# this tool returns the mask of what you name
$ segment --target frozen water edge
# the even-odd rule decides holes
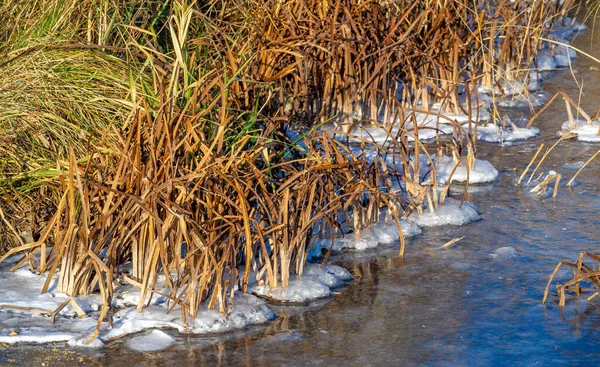
[[[171,313],[167,314],[167,305],[156,297],[150,306],[138,313],[135,307],[126,307],[119,310],[113,315],[113,327],[109,328],[106,322],[101,326],[98,338],[89,345],[84,343],[94,331],[99,313],[95,311],[100,308],[100,297],[96,295],[72,298],[85,310],[89,317],[78,319],[68,305],[59,315],[55,323],[51,324],[48,316],[33,314],[28,311],[13,310],[6,307],[0,307],[0,343],[12,344],[19,343],[42,343],[65,342],[72,347],[102,347],[108,341],[148,329],[169,328],[188,333],[201,334],[228,331],[243,328],[250,325],[264,323],[273,319],[275,315],[265,302],[254,296],[237,292],[232,300],[233,306],[230,315],[219,314],[218,310],[209,310],[201,306],[197,318],[188,322],[187,327],[181,317],[180,307],[175,307]],[[39,294],[46,277],[39,277],[23,267],[12,273],[4,266],[0,273],[0,289],[2,293],[0,304],[7,306],[27,307],[52,312],[63,302],[70,299],[66,295],[50,291],[44,294]],[[115,291],[116,298],[123,294],[138,294],[137,298],[132,297],[139,300],[139,292],[130,286],[119,286]],[[123,300],[114,302],[114,307],[119,307]]]
[[[467,224],[481,219],[479,213],[473,204],[465,201],[461,208],[459,200],[455,200],[447,197],[444,204],[437,206],[433,212],[426,211],[422,214],[413,213],[407,219],[423,227],[433,227],[447,225],[453,225],[458,226]]]
[[[55,324],[50,324],[48,316],[32,314],[28,311],[13,310],[6,308],[0,308],[0,343],[12,344],[23,343],[65,343],[72,347],[85,347],[100,348],[110,341],[147,330],[155,330],[146,335],[137,336],[127,341],[126,345],[134,350],[147,351],[165,349],[173,343],[173,338],[158,329],[172,329],[189,334],[201,334],[225,332],[244,328],[250,325],[265,323],[275,318],[275,313],[266,303],[257,296],[236,292],[234,298],[230,300],[231,307],[227,315],[201,307],[196,318],[185,324],[179,307],[175,307],[171,313],[167,313],[167,304],[158,297],[152,300],[151,305],[138,313],[135,307],[125,307],[117,310],[113,317],[113,325],[110,329],[107,323],[102,324],[98,337],[90,344],[85,343],[95,329],[98,315],[96,311],[100,306],[100,299],[97,295],[73,298],[81,305],[87,305],[88,317],[78,319],[68,305],[60,314]],[[285,302],[298,303],[305,303],[332,295],[331,289],[343,286],[354,278],[346,269],[332,265],[321,266],[306,263],[304,276],[292,276],[289,286],[285,291],[280,288],[272,289],[262,286],[251,287],[250,291],[262,296]],[[12,273],[3,268],[0,272],[0,289],[5,290],[1,301],[3,305],[35,308],[51,312],[69,297],[58,293],[38,294],[44,280],[23,267]],[[114,303],[122,305],[139,299],[139,292],[130,286],[118,286],[114,295],[122,300]],[[128,302],[123,301],[123,294],[130,294]]]

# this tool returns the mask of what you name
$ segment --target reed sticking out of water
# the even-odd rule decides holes
[[[542,303],[545,303],[548,297],[550,285],[551,285],[554,278],[564,264],[573,268],[573,278],[563,284],[557,284],[556,287],[559,298],[559,306],[565,306],[566,300],[566,291],[572,291],[578,296],[587,291],[581,287],[581,282],[590,282],[596,291],[586,298],[588,301],[600,296],[600,269],[597,264],[600,259],[600,255],[585,251],[580,253],[578,260],[575,263],[567,261],[560,261],[550,276],[543,297]],[[592,265],[583,262],[585,257],[592,261]]]
[[[290,273],[301,274],[310,247],[318,234],[333,235],[344,225],[357,232],[381,220],[393,221],[401,232],[401,216],[443,202],[450,180],[439,195],[434,168],[424,183],[418,170],[421,153],[431,158],[419,140],[417,111],[442,120],[447,113],[464,113],[476,124],[478,109],[472,109],[478,86],[504,91],[511,81],[529,82],[527,68],[546,30],[543,25],[564,8],[547,1],[380,1],[360,0],[332,1],[144,1],[112,0],[98,8],[96,1],[67,2],[40,0],[32,3],[13,0],[0,4],[2,50],[7,51],[0,59],[0,139],[4,233],[21,241],[20,229],[10,224],[29,210],[33,218],[20,221],[32,228],[32,240],[11,249],[2,259],[19,252],[32,269],[48,273],[45,290],[53,276],[58,276],[58,290],[73,296],[100,291],[103,302],[101,320],[110,315],[113,288],[121,281],[141,289],[140,311],[148,293],[157,293],[159,273],[164,274],[171,310],[178,305],[184,314],[194,318],[202,303],[226,313],[235,289],[246,291],[251,276],[273,287],[288,285]],[[383,125],[390,137],[384,146],[365,141],[377,154],[369,159],[350,150],[343,140],[358,126]],[[473,167],[475,148],[472,131],[453,121],[452,150],[457,162]],[[403,193],[392,190],[392,181],[403,181]],[[336,127],[333,131],[320,128],[331,121]],[[398,162],[390,167],[386,158],[392,156]],[[389,208],[387,217],[381,217],[382,208]]]

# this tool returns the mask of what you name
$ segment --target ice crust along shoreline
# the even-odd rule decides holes
[[[59,315],[55,323],[50,325],[49,317],[26,311],[0,307],[0,343],[10,344],[27,343],[45,344],[50,343],[65,343],[71,347],[85,347],[100,348],[110,341],[129,335],[149,330],[149,333],[135,336],[126,342],[127,346],[134,350],[149,351],[166,348],[173,343],[172,337],[157,329],[172,329],[181,333],[194,334],[204,334],[226,332],[244,328],[251,325],[262,324],[272,320],[276,315],[266,302],[253,295],[236,292],[228,315],[220,314],[218,310],[208,310],[205,306],[201,306],[197,317],[185,324],[178,306],[167,314],[167,303],[159,297],[154,297],[151,305],[138,314],[135,306],[127,306],[139,300],[139,292],[130,285],[120,285],[115,291],[113,327],[109,328],[107,323],[102,324],[98,337],[90,344],[84,343],[95,330],[101,300],[98,295],[72,297],[80,305],[84,307],[89,316],[79,319],[68,305]],[[71,298],[63,294],[50,292],[40,295],[39,292],[45,280],[25,268],[21,268],[14,272],[8,272],[8,264],[3,264],[0,274],[0,289],[4,290],[0,303],[6,306],[29,307],[53,312],[60,303]],[[345,285],[354,278],[346,269],[328,264],[323,267],[313,264],[306,264],[304,276],[294,276],[289,288],[284,292],[288,298],[278,296],[269,290],[263,294],[282,301],[307,302],[332,295],[331,290]],[[259,286],[255,285],[253,291],[260,294]]]
[[[50,324],[48,316],[37,315],[30,312],[0,308],[0,343],[10,344],[27,343],[64,343],[71,347],[103,348],[105,344],[122,337],[147,331],[144,335],[137,335],[126,341],[126,345],[133,350],[150,351],[169,347],[173,342],[173,338],[158,329],[172,329],[181,333],[202,334],[225,332],[243,328],[250,325],[266,323],[276,317],[267,303],[254,295],[236,292],[229,315],[220,314],[217,310],[211,310],[201,307],[197,317],[185,326],[178,306],[168,315],[165,297],[154,296],[149,306],[138,313],[135,306],[139,299],[139,293],[133,286],[121,285],[115,291],[113,306],[118,308],[113,316],[113,327],[109,328],[107,323],[102,324],[98,338],[89,344],[84,343],[94,331],[101,302],[99,295],[82,296],[73,298],[89,315],[79,320],[69,305],[60,313],[55,324]],[[303,304],[332,296],[332,289],[344,286],[354,278],[346,269],[330,264],[323,266],[307,263],[303,276],[291,276],[288,288],[284,291],[281,287],[274,289],[258,284],[250,284],[249,291],[259,296],[283,303]],[[45,276],[40,277],[24,267],[12,273],[7,271],[10,264],[1,264],[0,269],[0,288],[4,291],[0,304],[41,309],[52,312],[61,303],[70,298],[66,295],[54,292],[54,286],[46,294],[38,294],[45,280]],[[445,204],[437,208],[433,216],[426,213],[420,216],[412,216],[402,222],[402,228],[407,238],[421,233],[418,226],[453,225],[465,224],[479,218],[472,204],[466,203],[460,209],[454,200],[447,198]],[[341,238],[334,242],[339,249],[348,248],[363,250],[383,244],[390,244],[399,240],[399,233],[395,223],[378,223],[358,234]],[[323,239],[320,249],[328,249],[331,242]],[[448,216],[461,219],[448,220]]]

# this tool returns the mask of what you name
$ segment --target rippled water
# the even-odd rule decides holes
[[[480,143],[478,157],[491,161],[500,172],[500,179],[492,185],[475,187],[469,198],[481,210],[483,220],[463,227],[424,229],[424,234],[407,242],[407,254],[403,260],[397,258],[398,246],[361,253],[346,253],[331,259],[351,270],[357,279],[329,300],[306,307],[281,307],[277,309],[279,316],[272,324],[230,334],[190,337],[174,335],[178,342],[166,351],[151,353],[131,352],[122,344],[114,344],[101,351],[93,351],[26,346],[5,349],[0,346],[0,364],[33,365],[72,365],[87,364],[131,366],[142,365],[384,365],[523,365],[587,364],[600,361],[600,304],[571,298],[563,311],[558,307],[553,296],[548,304],[542,306],[541,299],[549,275],[559,259],[575,260],[581,250],[600,250],[600,211],[599,162],[594,162],[578,177],[579,185],[572,188],[561,186],[557,199],[536,197],[514,183],[541,142],[551,146],[556,140],[556,133],[567,116],[562,101],[550,109],[535,123],[543,132],[538,139],[505,147]],[[576,81],[568,71],[555,72],[542,84],[547,92],[566,91],[589,112],[597,111],[600,92],[600,65],[581,56],[574,63]],[[600,146],[570,141],[558,146],[540,169],[546,172],[551,169],[561,173],[565,183],[577,171],[565,164],[587,160]],[[574,41],[574,45],[600,57],[600,49],[593,50],[591,31]],[[448,250],[434,250],[452,238],[466,236]],[[566,280],[570,274],[567,269],[558,274],[559,280]],[[580,96],[578,86],[583,81],[585,94]],[[526,110],[511,113],[527,115]],[[456,187],[454,191],[457,196],[462,187]]]

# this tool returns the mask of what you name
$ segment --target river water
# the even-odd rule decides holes
[[[58,365],[181,366],[204,365],[225,366],[329,365],[384,366],[417,365],[581,365],[600,363],[600,303],[569,297],[565,309],[558,307],[554,291],[546,305],[540,303],[548,277],[559,259],[575,261],[580,251],[598,251],[600,242],[599,214],[600,210],[600,164],[595,161],[578,177],[579,185],[568,189],[562,184],[556,199],[530,194],[526,188],[516,186],[515,182],[541,142],[549,146],[557,140],[556,133],[567,118],[564,104],[558,101],[536,121],[543,134],[536,139],[503,147],[494,144],[478,143],[478,157],[490,161],[501,173],[494,184],[474,187],[468,198],[481,210],[483,220],[465,226],[424,229],[423,235],[407,240],[406,257],[398,259],[398,246],[359,253],[346,253],[332,258],[332,262],[348,268],[357,279],[332,298],[307,307],[277,307],[278,318],[270,324],[228,334],[205,336],[183,336],[171,333],[178,341],[167,350],[151,353],[134,352],[117,342],[100,351],[30,346],[0,348],[0,365]],[[581,55],[573,64],[574,74],[561,70],[546,76],[542,87],[551,94],[565,91],[587,111],[593,113],[598,109],[600,92],[600,64]],[[571,141],[559,144],[540,169],[546,172],[553,170],[563,175],[563,182],[568,181],[576,171],[570,163],[587,160],[600,146]],[[600,50],[591,30],[573,41],[574,45],[600,59]],[[465,237],[445,251],[436,249],[451,239]],[[558,279],[564,281],[572,274],[568,269],[558,273]],[[528,111],[510,111],[514,115],[528,115]],[[454,187],[455,195],[463,188]],[[582,82],[584,94],[578,92]]]

